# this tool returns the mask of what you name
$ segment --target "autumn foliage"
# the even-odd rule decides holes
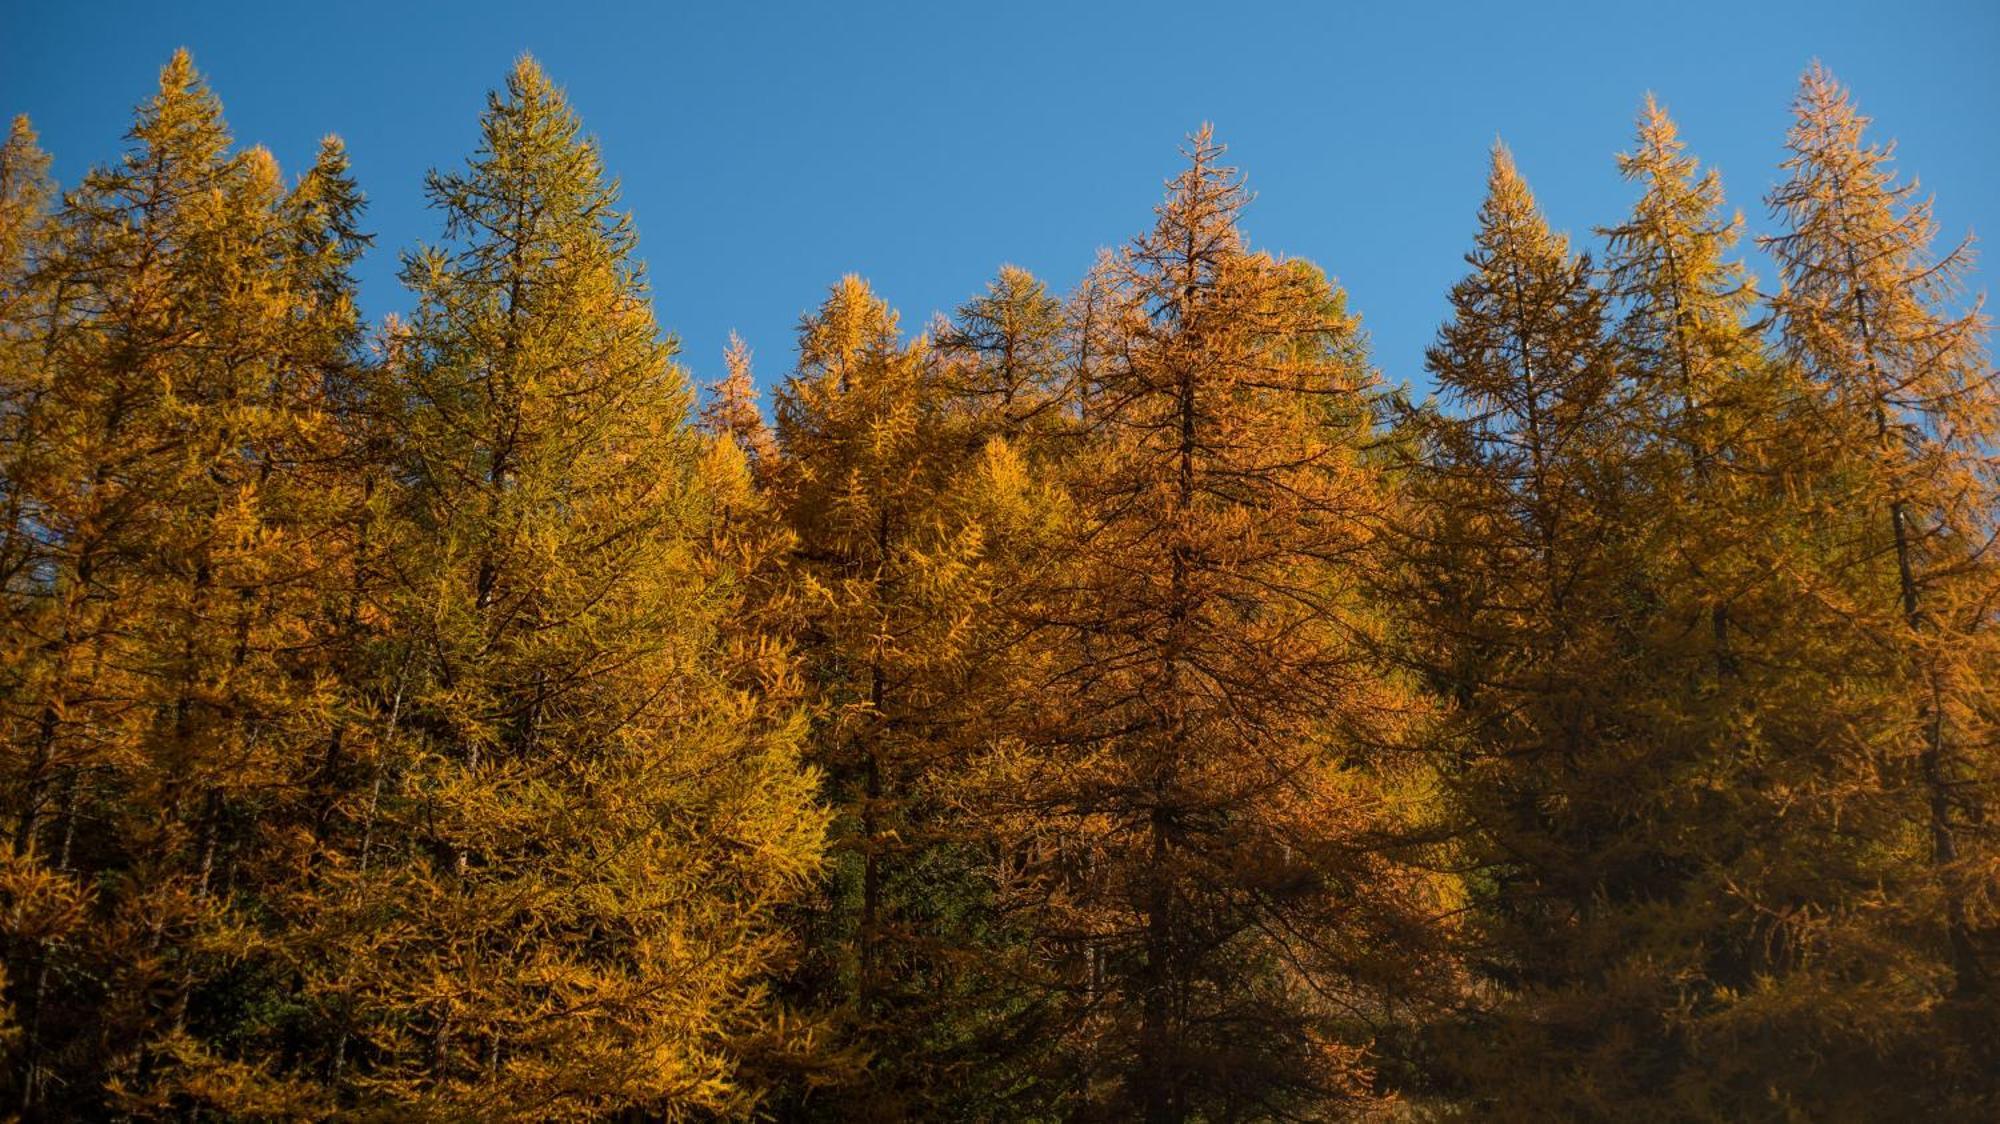
[[[401,255],[408,314],[365,323],[353,270],[369,246],[362,193],[335,138],[291,181],[262,148],[235,148],[215,97],[181,52],[138,112],[122,156],[59,192],[25,118],[0,150],[0,1095],[20,1119],[1977,1120],[2000,1111],[2000,675],[1998,391],[1965,245],[1939,247],[1930,210],[1823,67],[1804,76],[1763,246],[1778,274],[1761,288],[1740,259],[1746,225],[1650,96],[1619,170],[1636,203],[1589,248],[1554,231],[1503,145],[1418,396],[1378,373],[1347,293],[1321,268],[1247,243],[1245,180],[1204,125],[1147,227],[1063,295],[1011,264],[954,313],[914,330],[859,276],[832,285],[763,407],[749,349],[735,338],[703,402],[659,323],[616,183],[559,87],[525,57],[489,99],[476,152],[426,182],[440,236]]]

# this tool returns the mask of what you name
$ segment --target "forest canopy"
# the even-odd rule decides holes
[[[0,1111],[26,1119],[1536,1120],[1973,1120],[2000,1114],[2000,448],[2000,397],[1970,266],[1844,87],[1817,63],[1801,79],[1761,247],[1777,277],[1748,274],[1744,219],[1651,96],[1615,165],[1637,199],[1582,246],[1553,230],[1502,144],[1417,397],[1375,369],[1359,313],[1329,271],[1245,240],[1246,181],[1207,125],[1191,134],[1150,222],[1063,294],[1011,264],[949,316],[912,328],[857,275],[833,281],[763,406],[749,347],[732,338],[719,382],[696,388],[660,321],[617,181],[558,84],[524,56],[488,98],[475,151],[426,178],[437,239],[399,252],[408,315],[364,320],[355,267],[374,248],[362,190],[336,137],[300,175],[230,135],[217,95],[177,52],[112,161],[59,188],[25,117],[0,151]]]

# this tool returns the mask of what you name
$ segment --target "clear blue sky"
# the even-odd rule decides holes
[[[1259,194],[1245,225],[1257,245],[1314,259],[1342,280],[1374,336],[1376,359],[1391,380],[1415,380],[1470,238],[1490,141],[1504,135],[1556,225],[1580,237],[1622,216],[1632,195],[1613,167],[1644,91],[1656,91],[1756,230],[1769,227],[1761,197],[1774,178],[1796,75],[1816,56],[1852,87],[1882,135],[1900,138],[1901,167],[1935,192],[1945,232],[2000,235],[2000,0],[1586,3],[882,3],[445,4],[416,0],[275,4],[0,0],[0,111],[31,113],[65,183],[114,156],[131,115],[173,47],[187,45],[221,97],[239,141],[266,144],[294,175],[327,131],[348,140],[379,244],[363,273],[371,315],[406,306],[394,276],[398,251],[439,231],[420,194],[423,171],[469,153],[484,95],[522,50],[540,57],[598,136],[639,228],[662,322],[680,336],[696,377],[713,378],[730,327],[751,341],[767,386],[789,368],[795,322],[843,272],[865,274],[914,327],[969,297],[1005,261],[1025,266],[1066,291],[1100,248],[1145,227],[1183,133],[1210,119]]]

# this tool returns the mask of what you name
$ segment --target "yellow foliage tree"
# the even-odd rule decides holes
[[[309,939],[320,948],[302,987],[334,1025],[308,1047],[342,1105],[443,1118],[495,1114],[577,1119],[635,1110],[671,1117],[746,1111],[760,1092],[737,1073],[775,1016],[765,978],[787,951],[775,911],[799,896],[817,871],[823,826],[792,723],[768,721],[764,702],[738,678],[724,624],[735,594],[715,579],[705,550],[714,514],[701,437],[686,426],[688,388],[650,314],[628,220],[563,95],[531,60],[521,60],[482,117],[482,146],[463,172],[433,174],[429,186],[452,241],[407,256],[404,277],[418,299],[413,320],[395,330],[364,404],[381,435],[388,503],[383,635],[372,643],[380,689],[364,734],[379,758],[365,818],[324,878]]]
[[[1018,815],[1042,819],[1058,850],[1025,888],[1053,945],[1085,948],[1087,971],[1070,993],[1066,1049],[1081,1112],[1156,1121],[1323,1112],[1371,1099],[1369,1023],[1407,990],[1424,957],[1431,909],[1423,879],[1392,854],[1403,768],[1391,753],[1413,701],[1375,654],[1381,618],[1363,594],[1392,494],[1369,455],[1377,381],[1339,294],[1311,265],[1246,250],[1236,222],[1248,196],[1207,128],[1195,135],[1152,229],[1106,263],[1088,288],[1089,334],[1109,344],[1087,363],[1077,453],[1063,465],[1070,495],[1059,568],[1046,575],[1044,642],[1053,646],[1011,801]],[[1406,951],[1399,959],[1375,955],[1389,942]]]

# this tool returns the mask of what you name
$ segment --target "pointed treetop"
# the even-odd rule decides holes
[[[1452,286],[1453,313],[1426,354],[1426,363],[1448,399],[1471,403],[1482,424],[1507,424],[1543,413],[1549,402],[1568,398],[1572,414],[1588,410],[1600,395],[1610,368],[1598,360],[1602,307],[1588,258],[1571,255],[1566,237],[1551,230],[1505,144],[1497,141],[1492,150],[1487,195],[1480,208],[1474,249],[1465,256],[1472,271]]]
[[[341,137],[330,134],[322,138],[313,164],[301,178],[293,196],[295,206],[325,218],[355,253],[373,242],[373,236],[362,232],[352,224],[366,207],[366,199],[351,171],[351,164]]]
[[[49,188],[47,177],[50,161],[46,153],[39,147],[38,136],[26,114],[18,114],[12,120],[5,141],[0,143],[0,208],[15,206],[24,201],[32,201],[33,206],[39,207]]]
[[[35,145],[38,140],[38,135],[33,128],[29,116],[24,113],[17,113],[10,121],[8,144],[10,148],[17,144]]]
[[[1733,294],[1747,300],[1749,280],[1739,263],[1724,263],[1721,255],[1737,240],[1741,216],[1725,213],[1725,199],[1719,173],[1713,168],[1704,169],[1679,138],[1675,121],[1649,92],[1636,121],[1635,148],[1616,157],[1621,175],[1644,189],[1631,219],[1621,226],[1603,229],[1611,248],[1613,288],[1629,296],[1664,264],[1674,275],[1669,284],[1713,289],[1713,295]]]
[[[1801,77],[1799,90],[1794,102],[1794,113],[1801,118],[1811,118],[1837,124],[1844,128],[1851,127],[1856,137],[1871,120],[1860,114],[1848,90],[1820,60],[1814,59]]]
[[[1780,167],[1799,176],[1815,166],[1828,169],[1840,181],[1858,177],[1867,188],[1903,192],[1915,190],[1915,182],[1894,188],[1895,173],[1889,167],[1895,153],[1895,142],[1868,143],[1864,136],[1873,119],[1861,114],[1849,91],[1816,59],[1802,76],[1793,105],[1794,122],[1787,134],[1786,148],[1793,154]]]
[[[1985,354],[1986,324],[1978,298],[1963,304],[1973,245],[1970,236],[1940,252],[1933,244],[1939,231],[1932,203],[1914,179],[1900,183],[1892,143],[1872,143],[1863,135],[1870,122],[1824,65],[1815,62],[1802,78],[1782,168],[1788,175],[1766,198],[1784,231],[1757,240],[1777,261],[1783,286],[1775,301],[1791,351],[1845,400],[1861,405],[1856,416],[1879,426],[1881,417],[1907,409],[1948,442],[1986,431],[1992,422],[1983,398],[1992,376]],[[1881,385],[1894,385],[1893,402],[1882,399]]]
[[[1131,301],[1128,310],[1165,323],[1184,322],[1195,313],[1192,300],[1198,292],[1214,287],[1225,263],[1241,254],[1245,246],[1238,220],[1251,198],[1238,169],[1220,163],[1226,147],[1215,140],[1212,127],[1204,122],[1182,150],[1188,164],[1166,184],[1166,196],[1155,208],[1156,220],[1152,228],[1133,240],[1114,261],[1105,276],[1115,290],[1123,290]]]
[[[37,137],[26,115],[18,115],[13,120],[4,144],[0,144],[0,270],[10,270],[27,256],[32,230],[41,219],[54,188],[48,176],[49,158],[38,146]],[[18,290],[0,284],[0,308],[4,308],[10,295]]]
[[[1703,412],[1758,363],[1761,347],[1753,322],[1758,299],[1753,282],[1741,263],[1728,256],[1740,233],[1741,217],[1727,210],[1719,172],[1704,168],[1679,139],[1674,121],[1649,93],[1638,116],[1634,149],[1616,158],[1622,176],[1642,189],[1626,222],[1599,230],[1607,242],[1606,292],[1624,303],[1620,336],[1636,378],[1637,392],[1678,435],[1679,446],[1702,461],[1716,438],[1701,428]]]
[[[1013,299],[1046,293],[1046,286],[1028,270],[1010,263],[1003,263],[995,279],[989,285],[989,296],[998,301],[1004,302]]]
[[[758,405],[759,396],[753,375],[751,350],[738,334],[732,330],[724,356],[727,371],[724,377],[708,384],[700,415],[701,429],[716,436],[730,439],[748,458],[753,467],[768,466],[776,456],[775,441]]]
[[[752,378],[752,353],[747,344],[735,330],[731,330],[725,350],[725,362],[728,380],[750,384],[754,389],[754,382]]]
[[[510,104],[527,117],[545,116],[574,133],[581,134],[581,119],[569,103],[566,90],[554,81],[532,55],[524,53],[513,64],[504,83],[505,99],[501,99],[501,91],[495,91],[493,97],[497,103]]]
[[[524,51],[516,59],[509,71],[508,88],[518,96],[525,96],[531,93],[558,93],[554,88],[545,71],[531,53]]]
[[[1535,200],[1510,150],[1502,139],[1496,138],[1490,150],[1488,184],[1489,199],[1516,199],[1524,201],[1526,207],[1532,209],[1535,205]]]
[[[1060,302],[1048,292],[1047,285],[1029,271],[1011,264],[1004,264],[984,292],[958,308],[956,323],[939,329],[937,336],[955,347],[983,350],[1003,346],[1025,334],[1039,338],[1053,335],[1060,327]]]
[[[1527,216],[1537,213],[1537,203],[1510,150],[1497,136],[1489,154],[1488,191],[1484,206],[1498,214]]]
[[[854,357],[869,349],[891,347],[898,331],[898,317],[859,275],[848,274],[833,286],[820,309],[801,320],[798,368],[803,372],[832,373],[844,381]]]
[[[324,299],[345,300],[354,285],[350,271],[373,241],[373,235],[362,231],[359,226],[367,201],[353,177],[344,145],[336,135],[323,137],[314,163],[300,179],[286,203],[293,224],[295,249],[308,268],[312,285]]]
[[[280,183],[282,178],[277,159],[267,146],[260,144],[253,144],[241,151],[242,162],[258,188],[276,188]]]
[[[1661,160],[1670,161],[1679,156],[1685,146],[1678,138],[1677,125],[1652,92],[1645,93],[1637,124],[1638,153],[1652,154]],[[1629,157],[1621,157],[1621,163]]]
[[[1209,169],[1224,173],[1225,178],[1236,178],[1236,168],[1219,168],[1219,162],[1227,151],[1227,145],[1215,139],[1213,123],[1203,121],[1195,131],[1186,135],[1186,142],[1179,151],[1189,160],[1190,171],[1198,174]],[[1184,172],[1182,176],[1168,181],[1169,191],[1188,173]]]
[[[1204,121],[1189,137],[1181,151],[1189,163],[1182,171],[1166,183],[1166,198],[1154,208],[1159,220],[1152,240],[1165,245],[1141,248],[1142,257],[1147,249],[1174,251],[1176,242],[1182,243],[1178,256],[1187,256],[1187,246],[1192,243],[1195,257],[1201,258],[1242,249],[1242,239],[1235,223],[1252,198],[1240,169],[1221,163],[1228,147],[1215,139],[1213,125]]]
[[[1544,260],[1548,266],[1557,266],[1568,261],[1568,238],[1551,230],[1528,183],[1520,173],[1511,152],[1497,137],[1491,152],[1487,194],[1478,213],[1480,231],[1477,239],[1480,250],[1489,255],[1509,246],[1508,254],[1518,254],[1524,260]],[[1467,260],[1476,265],[1483,264],[1480,255],[1475,253]]]
[[[178,48],[162,69],[156,93],[139,107],[136,122],[126,137],[137,145],[137,151],[128,151],[124,161],[128,170],[138,172],[151,162],[156,152],[201,163],[219,161],[230,142],[220,102],[194,65],[187,48]]]
[[[618,292],[619,316],[639,330],[646,274],[636,254],[637,236],[630,215],[619,208],[618,182],[606,173],[596,140],[584,133],[581,120],[532,59],[524,57],[515,64],[502,89],[491,91],[480,122],[482,141],[462,169],[431,171],[425,184],[431,203],[446,215],[445,237],[460,241],[457,267],[495,274],[522,268],[603,284]],[[407,259],[406,281],[415,283],[442,260],[428,250]]]
[[[342,139],[336,135],[329,134],[321,139],[312,165],[300,179],[293,197],[321,208],[340,209],[356,214],[365,206],[366,198],[352,173],[351,164]],[[372,236],[357,235],[364,242],[372,242]]]
[[[502,89],[490,91],[481,122],[483,144],[470,163],[475,172],[489,172],[503,182],[521,178],[535,190],[571,194],[590,210],[607,210],[616,203],[618,184],[606,176],[597,139],[584,133],[582,123],[560,86],[554,83],[531,56],[524,54],[512,66]]]
[[[168,63],[161,70],[159,88],[161,94],[191,90],[202,85],[203,79],[194,66],[189,48],[177,47],[173,52]]]
[[[573,136],[581,134],[581,120],[569,104],[565,90],[552,80],[536,59],[525,51],[513,63],[504,82],[504,91],[494,91],[489,94],[489,105],[496,110],[506,107],[528,120],[548,120],[554,128]],[[585,143],[595,149],[595,140],[586,139]]]
[[[490,103],[496,106],[508,105],[527,112],[539,111],[565,119],[567,123],[580,124],[567,102],[566,94],[548,75],[531,55],[524,53],[512,64],[504,84],[504,91],[493,91],[489,96]]]
[[[1794,251],[1824,241],[1820,234],[1837,240],[1858,223],[1881,223],[1877,236],[1922,255],[1936,231],[1929,200],[1915,198],[1920,186],[1914,179],[1902,184],[1894,166],[1895,142],[1873,143],[1864,138],[1871,119],[1861,114],[1849,93],[1823,64],[1815,61],[1802,77],[1793,108],[1795,120],[1787,135],[1788,157],[1780,166],[1790,176],[1766,197],[1773,213],[1785,219],[1792,233],[1759,238],[1758,243],[1797,265]],[[1943,256],[1947,262],[1958,256],[1963,246]],[[1883,264],[1882,255],[1871,255],[1868,264]],[[1907,209],[1907,217],[1893,213]]]
[[[183,47],[175,50],[167,64],[161,69],[156,93],[141,112],[142,121],[164,107],[186,105],[197,110],[212,109],[214,116],[219,117],[220,107],[204,76],[195,68],[190,51]]]
[[[706,401],[699,412],[704,428],[715,434],[736,434],[760,419],[756,404],[758,396],[752,371],[752,355],[747,343],[732,329],[724,355],[726,373],[723,378],[707,384]]]
[[[343,139],[339,135],[330,133],[322,137],[316,151],[314,173],[345,175],[348,171],[350,162],[346,152]]]
[[[1616,158],[1621,174],[1628,180],[1640,181],[1659,206],[1682,213],[1683,219],[1698,219],[1697,211],[1719,211],[1724,203],[1719,173],[1712,169],[1702,170],[1699,159],[1686,152],[1686,145],[1679,139],[1677,124],[1649,91],[1636,121],[1635,146],[1630,153],[1620,153]]]

